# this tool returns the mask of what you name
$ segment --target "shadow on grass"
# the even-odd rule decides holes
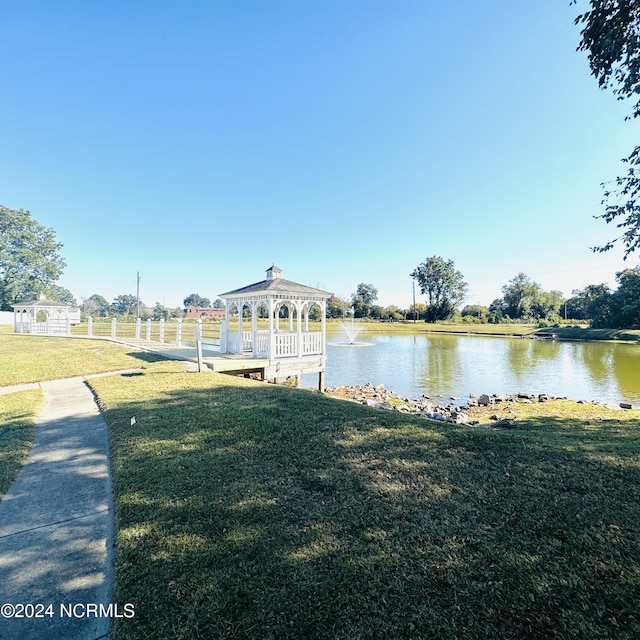
[[[639,438],[621,427],[603,424],[576,431],[575,421],[530,421],[514,431],[483,431],[420,420],[320,397],[309,392],[259,385],[198,387],[202,378],[192,378],[194,387],[150,395],[147,378],[130,379],[129,399],[108,403],[108,381],[96,381],[111,432],[117,511],[117,601],[136,604],[136,618],[118,621],[118,638],[605,638],[640,636],[640,508],[635,497],[640,489],[640,472],[635,455]]]
[[[126,355],[139,360],[149,363],[166,362],[167,358],[158,354],[150,352],[142,351],[136,351],[132,352],[127,352]]]

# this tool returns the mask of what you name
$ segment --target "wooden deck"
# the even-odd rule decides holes
[[[235,372],[242,373],[247,373],[257,371],[263,371],[269,367],[269,360],[262,358],[256,358],[233,354],[224,354],[226,355],[208,356],[203,356],[203,361],[213,372],[231,373]]]
[[[318,374],[318,388],[324,390],[324,376],[326,357],[320,355],[283,358],[271,361],[266,358],[252,357],[248,354],[219,354],[204,351],[202,361],[212,372],[243,376],[251,374],[258,374],[262,380],[280,380],[292,377],[299,381],[302,374]],[[112,339],[112,341],[152,352],[167,358],[194,362],[198,362],[197,352],[196,348],[141,340],[124,340]]]

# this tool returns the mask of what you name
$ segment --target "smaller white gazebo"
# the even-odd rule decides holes
[[[331,293],[287,280],[282,277],[282,271],[274,264],[266,272],[267,279],[220,295],[225,304],[225,319],[221,322],[220,354],[234,354],[250,358],[266,359],[265,376],[270,379],[292,375],[298,377],[303,373],[316,372],[320,374],[320,386],[322,388],[326,357],[326,305]],[[310,330],[310,320],[320,321],[320,330]]]
[[[69,334],[71,325],[78,321],[77,315],[80,311],[70,306],[56,301],[48,300],[45,295],[41,293],[37,300],[12,305],[14,309],[14,333],[46,334]]]

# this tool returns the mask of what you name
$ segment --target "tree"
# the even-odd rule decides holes
[[[521,272],[506,284],[502,288],[504,304],[504,314],[514,319],[518,319],[529,321],[536,317],[536,306],[539,300],[542,290],[541,286],[525,274]]]
[[[71,292],[67,289],[53,283],[46,288],[45,293],[49,299],[66,304],[73,307],[77,307],[77,301]]]
[[[614,326],[621,328],[632,328],[640,325],[640,265],[632,269],[627,269],[616,274],[616,279],[618,283],[618,288],[613,295],[613,320]]]
[[[343,318],[345,315],[345,310],[350,306],[350,302],[346,299],[333,295],[331,295],[327,301],[327,310],[326,312],[327,318]]]
[[[418,281],[421,293],[427,295],[428,303],[425,315],[425,322],[435,322],[449,318],[453,313],[456,306],[462,303],[466,296],[467,286],[460,271],[456,270],[452,260],[445,260],[440,257],[435,256],[428,258],[409,275]]]
[[[470,321],[482,322],[486,322],[488,318],[489,314],[489,308],[482,305],[477,304],[475,305],[467,305],[462,309],[461,314],[462,318],[468,318],[467,322]]]
[[[591,72],[602,89],[611,89],[620,100],[635,99],[630,118],[640,116],[640,3],[636,0],[590,0],[590,9],[576,18],[575,23],[583,26],[578,50],[587,52]],[[626,175],[617,177],[612,189],[605,187],[604,198],[605,212],[599,216],[609,223],[617,221],[616,227],[624,231],[622,235],[593,250],[601,252],[611,249],[617,241],[622,241],[625,248],[625,258],[640,247],[640,146],[636,146],[624,162],[629,165]]]
[[[559,321],[559,312],[563,302],[564,298],[561,292],[556,290],[549,291],[551,292],[541,291],[539,294],[533,308],[534,317],[538,319],[545,319],[549,321]]]
[[[199,294],[193,293],[188,296],[183,301],[185,308],[191,305],[199,307],[207,308],[211,308],[211,303],[208,298],[202,297]]]
[[[385,308],[380,305],[371,305],[369,312],[370,317],[379,320],[385,317]]]
[[[39,293],[47,291],[57,281],[66,265],[59,252],[63,244],[56,241],[53,229],[42,226],[32,218],[29,211],[10,209],[0,204],[0,310],[11,310],[11,305],[18,302],[36,298]]]
[[[116,297],[111,304],[111,311],[115,314],[130,316],[135,316],[137,312],[137,307],[138,301],[135,295],[125,294]],[[140,304],[141,308],[143,306],[141,302]]]
[[[390,321],[399,321],[404,319],[404,312],[400,308],[395,305],[389,305],[384,309],[384,313],[383,317]]]
[[[152,316],[153,320],[167,320],[170,315],[169,309],[164,306],[159,302],[157,302],[152,312]]]
[[[407,312],[407,320],[412,320],[412,321],[421,319],[424,315],[426,311],[426,305],[422,303],[416,303],[415,305],[411,304]]]
[[[369,317],[373,303],[377,300],[378,290],[371,284],[360,283],[357,288],[356,292],[352,296],[352,302],[355,317]]]
[[[498,298],[493,301],[489,306],[489,313],[488,322],[493,324],[497,324],[505,320],[506,312],[506,306],[503,298]]]
[[[573,297],[567,301],[567,305],[575,309],[572,313],[571,317],[582,317],[590,320],[591,326],[597,328],[612,327],[612,320],[613,302],[612,293],[608,285],[604,284],[586,286],[584,290],[573,291]]]
[[[572,290],[572,297],[567,299],[564,304],[565,317],[568,319],[577,320],[585,320],[589,318],[586,308],[585,300],[582,296],[582,292],[578,290]]]
[[[102,296],[98,294],[93,294],[88,298],[83,300],[81,307],[83,313],[87,316],[94,316],[105,317],[109,315],[110,310],[110,306],[107,300]]]

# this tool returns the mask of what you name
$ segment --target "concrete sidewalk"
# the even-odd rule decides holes
[[[0,503],[0,639],[5,640],[49,639],[54,640],[94,640],[108,637],[116,604],[112,602],[113,564],[113,520],[111,480],[109,468],[107,426],[83,377],[57,381],[40,383],[45,393],[45,404],[36,424],[34,445],[28,458],[11,488]],[[122,613],[123,604],[118,603],[117,613]]]

